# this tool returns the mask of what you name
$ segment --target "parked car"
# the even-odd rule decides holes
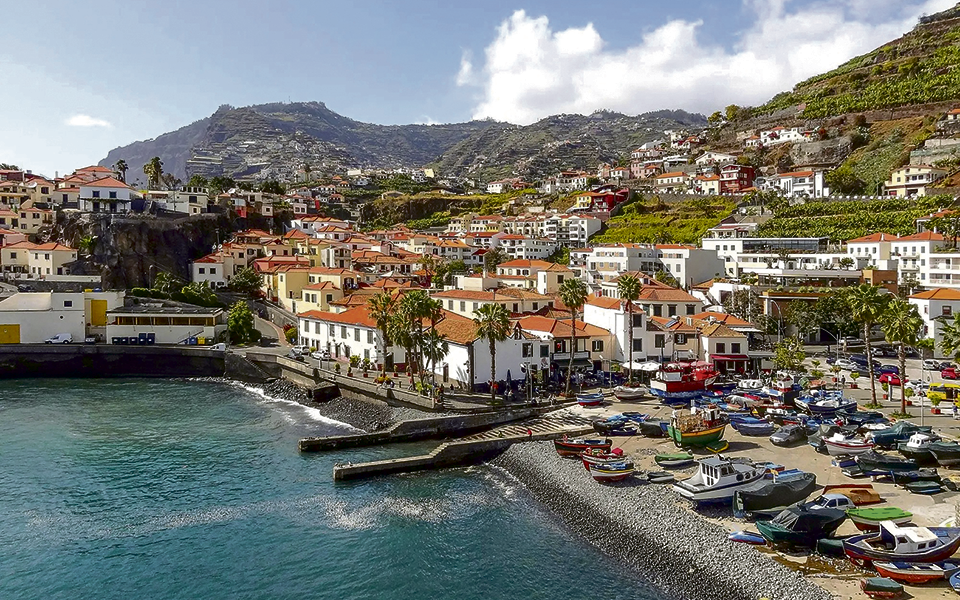
[[[901,378],[898,374],[894,373],[882,373],[879,379],[879,383],[886,383],[891,386],[897,387],[901,386],[902,382]]]
[[[906,387],[914,390],[917,395],[925,395],[929,388],[930,384],[926,382],[916,381],[909,381],[906,383]]]
[[[923,369],[930,370],[934,370],[939,371],[952,366],[950,363],[941,363],[940,361],[933,359],[925,359],[922,363]]]
[[[823,509],[833,509],[846,510],[856,508],[856,506],[850,498],[842,494],[831,493],[822,495],[815,500],[806,504],[807,507],[814,510]]]
[[[881,365],[877,370],[881,375],[888,373],[899,374],[899,367],[896,365],[891,365]]]
[[[296,353],[300,355],[306,355],[310,353],[310,347],[305,345],[296,345],[291,348],[291,351]]]
[[[291,348],[287,355],[287,357],[301,362],[305,360],[303,354],[299,353],[295,349]]]
[[[839,359],[833,364],[836,366],[844,370],[853,371],[861,369],[860,365],[848,359]]]
[[[328,349],[321,349],[313,352],[310,356],[315,359],[321,361],[326,361],[331,360],[331,355]]]
[[[73,338],[71,333],[60,333],[44,340],[44,344],[65,344],[73,342]]]
[[[87,344],[95,344],[99,342],[99,340],[98,336],[94,335],[95,336],[88,336],[84,338],[84,343]]]
[[[955,380],[959,379],[957,371],[955,367],[950,367],[940,371],[941,378],[946,379]]]
[[[897,353],[896,349],[888,346],[883,346],[876,348],[876,355],[884,357],[896,357]]]
[[[847,336],[841,339],[841,343],[845,346],[858,345],[862,345],[863,341],[858,337]]]

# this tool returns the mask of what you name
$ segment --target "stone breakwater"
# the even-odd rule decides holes
[[[729,542],[725,529],[682,508],[670,486],[650,484],[637,480],[611,485],[600,485],[587,474],[579,461],[558,458],[550,441],[515,445],[491,462],[516,476],[537,499],[559,516],[566,524],[604,552],[634,567],[652,583],[672,596],[689,600],[756,600],[763,597],[772,600],[830,600],[829,593],[749,546]]]

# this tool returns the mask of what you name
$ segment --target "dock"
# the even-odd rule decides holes
[[[477,461],[501,451],[515,443],[557,439],[565,436],[574,436],[593,432],[592,421],[584,417],[563,411],[548,414],[498,426],[486,431],[444,443],[428,454],[417,456],[383,460],[354,464],[336,464],[333,470],[334,480],[360,479],[395,473],[434,469],[461,465]]]

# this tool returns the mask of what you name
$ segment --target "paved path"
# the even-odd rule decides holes
[[[519,436],[546,434],[580,433],[587,429],[592,429],[592,419],[581,415],[575,414],[567,410],[560,410],[548,414],[502,425],[487,431],[461,438],[455,441],[481,440]]]

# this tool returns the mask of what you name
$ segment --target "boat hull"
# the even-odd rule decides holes
[[[682,432],[670,425],[667,429],[667,435],[679,446],[684,446],[703,447],[718,441],[723,438],[726,425],[724,424],[719,426],[701,431],[688,433]]]
[[[563,457],[574,457],[579,458],[585,450],[598,449],[606,452],[610,451],[612,444],[611,440],[598,441],[600,440],[594,440],[598,443],[581,443],[574,441],[554,440],[556,452]]]
[[[943,544],[926,550],[910,553],[899,553],[870,546],[866,541],[876,537],[873,533],[854,536],[844,540],[844,552],[853,563],[859,565],[867,565],[877,562],[935,562],[949,559],[960,547],[960,529],[954,528],[930,527],[929,530],[943,540]]]
[[[901,583],[916,585],[924,584],[949,578],[951,574],[960,569],[960,565],[952,562],[932,563],[909,563],[887,562],[876,562],[872,565],[880,575]]]
[[[852,455],[859,454],[870,451],[874,448],[874,444],[867,442],[857,442],[845,441],[841,442],[825,439],[823,442],[829,455],[833,456]]]

